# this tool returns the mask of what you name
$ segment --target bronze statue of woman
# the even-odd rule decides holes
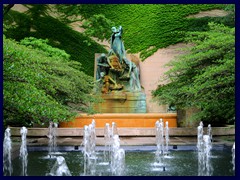
[[[119,60],[122,65],[123,57],[127,55],[126,54],[124,46],[122,40],[122,36],[123,30],[121,25],[117,31],[116,27],[112,27],[112,31],[113,33],[111,37],[111,48],[115,54],[116,54],[119,59]]]

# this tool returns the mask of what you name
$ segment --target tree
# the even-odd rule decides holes
[[[14,5],[15,4],[6,4],[8,5],[4,5],[3,8],[3,15],[7,14],[9,11]]]
[[[152,92],[161,104],[175,104],[178,109],[185,109],[195,107],[201,110],[201,111],[191,118],[199,121],[200,120],[207,121],[212,123],[217,122],[227,122],[235,118],[235,28],[230,28],[221,24],[209,23],[210,30],[205,32],[193,32],[189,33],[186,39],[188,43],[192,43],[195,45],[190,48],[188,53],[184,54],[168,64],[172,68],[164,74],[169,83],[159,86],[156,90]]]
[[[65,51],[52,47],[47,44],[47,40],[38,39],[30,37],[23,40],[19,43],[13,40],[7,39],[4,36],[3,43],[3,81],[4,79],[3,87],[4,101],[3,106],[4,124],[7,125],[30,126],[34,123],[41,124],[46,124],[50,121],[58,122],[63,121],[69,121],[77,115],[77,111],[92,113],[94,112],[92,106],[94,102],[98,102],[99,99],[91,95],[94,86],[93,81],[93,77],[87,75],[81,71],[81,64],[78,62],[70,60],[70,56]]]
[[[49,121],[59,122],[60,121],[68,121],[75,117],[78,112],[94,113],[93,104],[102,100],[91,93],[94,87],[94,80],[92,76],[86,75],[82,70],[86,71],[87,67],[83,69],[80,62],[78,62],[66,52],[48,44],[53,44],[61,47],[65,44],[69,43],[63,40],[68,38],[70,42],[74,38],[74,42],[70,45],[72,50],[79,56],[82,56],[85,60],[90,58],[83,51],[85,46],[78,43],[83,39],[81,35],[73,31],[68,27],[57,20],[53,21],[53,18],[49,15],[56,6],[41,4],[32,5],[30,4],[24,4],[28,8],[27,12],[20,16],[13,14],[9,11],[14,5],[4,5],[4,15],[8,14],[5,19],[11,19],[4,22],[5,34],[9,35],[9,32],[15,33],[17,37],[16,28],[20,31],[20,38],[15,38],[21,42],[11,40],[4,37],[4,85],[4,125],[25,126],[30,126],[34,124],[48,124]],[[49,30],[49,23],[54,22],[54,30],[57,28],[62,30],[61,32],[62,36],[49,34],[50,39],[39,39],[28,36],[42,34],[40,30],[43,28],[44,20],[52,20],[46,25]],[[90,47],[86,51],[93,48],[98,52],[100,48],[96,48],[96,43]],[[79,45],[82,51],[81,54],[76,50]],[[89,43],[92,42],[88,37],[83,38]],[[102,23],[105,20],[104,17],[100,18]],[[92,29],[91,24],[88,24],[90,30]],[[54,39],[55,35],[60,38]],[[72,45],[77,42],[78,46]],[[63,37],[70,34],[71,36]],[[69,18],[68,15],[64,18]],[[32,28],[36,31],[31,31]]]
[[[94,74],[94,53],[99,52],[107,53],[107,51],[104,47],[93,40],[89,37],[94,37],[102,41],[104,35],[110,37],[111,31],[109,27],[108,22],[102,15],[96,16],[87,20],[82,18],[81,14],[82,13],[78,14],[72,10],[75,8],[79,9],[82,5],[60,5],[38,4],[26,4],[22,5],[26,7],[27,11],[21,12],[10,10],[4,17],[4,34],[7,38],[11,38],[19,41],[27,37],[34,37],[40,39],[48,39],[51,46],[64,50],[71,55],[71,59],[80,62],[84,68],[83,71],[87,74],[93,76]],[[70,23],[78,20],[77,26],[80,26],[83,21],[85,31],[82,33],[76,31],[72,28]],[[56,10],[58,6],[61,6],[68,9],[63,12],[59,11],[61,10]],[[94,22],[94,26],[92,26],[92,22]],[[61,16],[64,15],[64,18]]]
[[[84,29],[83,34],[89,37],[93,37],[101,41],[102,41],[109,38],[112,32],[111,32],[109,27],[110,27],[114,26],[114,22],[107,18],[106,18],[104,14],[95,14],[90,17],[89,17],[84,13],[86,13],[84,10],[86,5],[78,4],[67,4],[69,5],[63,4],[57,4],[53,6],[53,8],[58,15],[58,19],[65,23],[69,24],[78,21],[83,23],[79,26]]]

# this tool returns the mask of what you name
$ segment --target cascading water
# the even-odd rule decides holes
[[[48,131],[48,139],[49,137],[48,145],[49,151],[48,150],[48,155],[51,159],[53,157],[52,155],[57,151],[56,147],[57,149],[57,123],[50,122],[49,124]]]
[[[201,176],[211,176],[212,174],[213,168],[212,168],[210,159],[212,146],[211,137],[211,125],[208,125],[208,133],[207,135],[203,135],[203,124],[201,121],[200,124],[198,127],[198,140],[197,144],[198,154],[198,175]]]
[[[3,171],[5,176],[9,175],[10,176],[11,176],[13,171],[12,164],[11,153],[12,149],[12,145],[10,129],[9,127],[7,128],[6,129],[4,134],[3,151]]]
[[[56,159],[56,161],[49,174],[47,174],[45,175],[52,176],[71,176],[71,172],[70,172],[63,156],[58,156]]]
[[[22,174],[20,175],[24,176],[27,176],[27,165],[28,161],[27,156],[28,156],[27,147],[27,138],[26,140],[27,133],[27,129],[26,127],[22,127],[20,131],[21,137],[21,139],[22,143],[21,141],[20,153],[20,157],[22,164]]]
[[[96,170],[96,158],[95,147],[96,141],[95,124],[95,120],[92,120],[92,123],[88,126],[85,125],[84,127],[83,142],[84,143],[82,143],[84,147],[83,146],[84,162],[84,175],[94,175]]]

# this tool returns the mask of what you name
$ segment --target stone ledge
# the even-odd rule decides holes
[[[120,137],[148,137],[155,136],[155,128],[118,128],[118,133]],[[62,137],[82,137],[83,135],[83,128],[58,128],[57,131],[57,136]],[[169,128],[169,136],[183,136],[181,137],[188,136],[197,136],[197,128],[193,127],[195,128]],[[212,135],[215,136],[222,136],[235,135],[235,127],[212,127]],[[30,137],[47,137],[48,132],[48,128],[28,128],[28,132],[27,136]],[[10,127],[11,131],[11,136],[20,136],[20,127]],[[104,135],[104,128],[96,128],[96,136],[101,137],[105,136]],[[204,135],[207,131],[207,128],[204,128]]]

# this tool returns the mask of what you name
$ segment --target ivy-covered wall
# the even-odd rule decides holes
[[[160,48],[166,47],[170,45],[175,44],[183,40],[186,31],[199,30],[207,30],[207,23],[210,21],[222,21],[223,18],[220,17],[216,18],[202,18],[198,19],[194,18],[186,18],[188,15],[197,13],[201,11],[213,9],[220,9],[225,8],[225,5],[207,4],[101,4],[99,5],[83,5],[82,10],[85,12],[84,15],[87,19],[88,18],[95,14],[104,14],[108,18],[114,22],[116,26],[122,25],[124,31],[123,36],[125,47],[128,51],[128,52],[135,53],[141,52],[141,57],[143,60],[154,53]]]
[[[201,31],[207,29],[207,23],[210,21],[220,21],[224,23],[230,23],[220,18],[199,18],[201,19],[186,18],[188,15],[197,13],[200,11],[214,9],[218,8],[219,9],[225,8],[225,5],[217,4],[83,4],[81,7],[81,13],[86,19],[96,14],[103,14],[108,18],[114,22],[116,26],[122,25],[124,31],[123,36],[124,44],[129,53],[136,53],[141,52],[141,58],[143,60],[150,56],[159,49],[182,41],[186,31]],[[64,50],[71,55],[71,59],[81,62],[84,72],[93,76],[94,68],[94,54],[106,52],[105,48],[94,42],[92,42],[90,46],[83,42],[86,38],[80,33],[71,29],[71,28],[52,17],[48,16],[41,17],[41,16],[33,21],[25,14],[18,12],[10,11],[8,16],[4,17],[4,21],[11,21],[12,18],[20,25],[11,28],[5,33],[6,37],[14,38],[19,41],[25,37],[33,36],[33,37],[45,39],[49,39],[50,45]],[[89,41],[92,41],[88,38]]]

